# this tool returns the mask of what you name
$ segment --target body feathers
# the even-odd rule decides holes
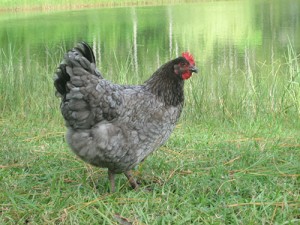
[[[184,98],[183,91],[183,79],[174,72],[174,65],[185,59],[181,57],[165,64],[156,71],[148,81],[141,85],[133,86],[114,84],[104,79],[100,73],[96,68],[94,55],[90,47],[85,43],[80,43],[66,54],[56,73],[56,78],[54,82],[57,92],[61,97],[61,111],[66,123],[67,131],[66,139],[73,152],[85,161],[95,166],[108,168],[112,173],[120,173],[128,171],[134,167],[152,152],[164,143],[168,138],[173,130],[182,110]]]

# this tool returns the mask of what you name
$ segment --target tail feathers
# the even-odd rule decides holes
[[[70,77],[67,72],[66,69],[66,64],[60,64],[57,70],[55,79],[54,80],[54,85],[57,91],[57,95],[65,96],[69,91],[68,86],[67,88],[67,83],[70,79]]]
[[[68,72],[67,66],[68,67],[72,68],[76,67],[80,67],[87,71],[89,73],[95,75],[100,78],[102,78],[102,76],[98,70],[96,68],[95,57],[91,47],[86,43],[84,42],[80,42],[71,50],[65,55],[64,59],[60,65],[59,66],[56,72],[56,76],[54,80],[54,85],[57,91],[58,96],[59,95],[64,96],[69,92],[69,88],[67,86],[67,82],[70,81],[70,75]]]
[[[83,56],[91,63],[96,63],[95,61],[95,57],[92,49],[88,44],[84,42],[79,42],[81,43],[78,43],[76,47],[73,48],[78,51]]]

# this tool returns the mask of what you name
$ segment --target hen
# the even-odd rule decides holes
[[[135,190],[138,186],[130,171],[146,157],[165,142],[169,138],[182,111],[184,100],[184,80],[190,78],[193,72],[197,72],[193,56],[186,52],[182,56],[168,62],[160,67],[144,84],[135,86],[114,84],[104,79],[96,67],[94,53],[88,44],[81,42],[66,54],[56,73],[54,84],[58,94],[61,98],[61,112],[64,118],[67,129],[66,138],[67,142],[75,154],[86,162],[98,167],[108,168],[108,175],[111,185],[111,192],[115,191],[114,174],[124,173]]]

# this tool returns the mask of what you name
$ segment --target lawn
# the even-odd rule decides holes
[[[134,173],[142,187],[137,192],[131,189],[124,175],[118,175],[116,179],[117,193],[109,194],[109,184],[106,170],[90,166],[80,160],[71,153],[63,138],[64,128],[62,119],[35,119],[28,121],[21,118],[14,119],[7,117],[1,120],[2,148],[0,157],[1,189],[0,200],[1,204],[0,224],[113,224],[129,222],[137,224],[296,224],[299,219],[299,130],[293,130],[289,127],[282,126],[280,121],[271,131],[268,126],[255,125],[251,127],[246,125],[242,130],[229,124],[190,124],[182,120],[169,141],[140,165]]]
[[[199,102],[199,96],[196,96],[191,82],[186,85],[187,100],[182,118],[168,142],[143,162],[134,172],[142,187],[137,191],[131,189],[124,175],[117,175],[117,193],[109,193],[109,183],[106,170],[93,167],[79,160],[69,149],[64,139],[65,126],[59,111],[59,99],[55,98],[52,83],[52,71],[32,65],[32,71],[17,79],[2,75],[1,98],[3,105],[0,122],[1,140],[0,163],[0,224],[163,224],[296,224],[299,220],[299,167],[300,155],[299,150],[300,142],[299,115],[282,111],[264,113],[260,105],[268,105],[266,98],[256,104],[257,113],[252,113],[252,107],[245,111],[230,99],[225,99],[223,103],[209,104],[209,99]],[[5,67],[12,73],[20,72],[21,67],[10,66]],[[205,83],[199,81],[196,86],[204,89]],[[252,98],[246,96],[244,101],[253,104]],[[45,71],[43,75],[36,77],[31,74],[40,74]],[[209,78],[203,74],[202,81]],[[203,98],[210,98],[204,94]]]

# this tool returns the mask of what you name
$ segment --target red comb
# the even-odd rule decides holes
[[[188,52],[183,52],[182,55],[187,61],[190,61],[188,62],[192,65],[195,65],[195,62],[193,56]]]

